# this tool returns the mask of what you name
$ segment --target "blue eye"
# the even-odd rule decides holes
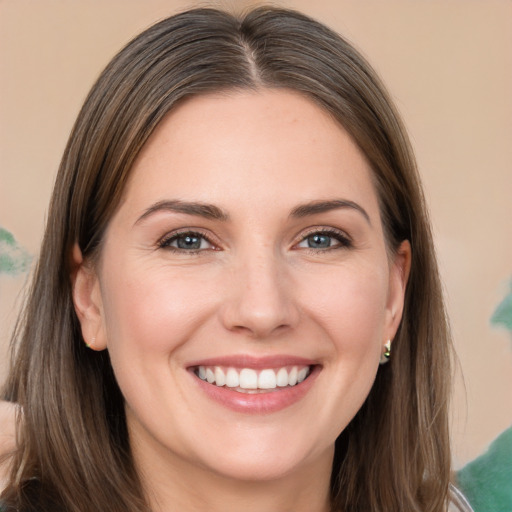
[[[213,248],[213,244],[202,234],[194,232],[182,232],[163,239],[159,244],[159,247],[170,249],[175,251],[192,252],[196,252]]]
[[[328,231],[322,230],[310,234],[300,241],[297,247],[302,248],[324,250],[340,248],[346,248],[351,246],[351,241],[343,233],[336,231]]]
[[[332,237],[324,234],[314,234],[306,238],[307,246],[310,248],[317,248],[322,249],[326,248],[331,247],[332,243]]]

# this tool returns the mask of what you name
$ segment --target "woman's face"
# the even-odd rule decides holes
[[[409,258],[408,245],[404,243],[392,261],[388,259],[376,193],[372,184],[368,162],[346,132],[313,102],[291,91],[264,90],[197,97],[183,103],[165,118],[144,147],[135,164],[121,204],[108,226],[100,262],[94,271],[82,265],[75,283],[75,301],[86,341],[95,338],[95,349],[108,348],[115,374],[126,401],[127,420],[134,451],[143,467],[194,469],[246,480],[268,480],[315,468],[330,469],[335,439],[359,410],[374,381],[384,343],[394,335],[400,319]]]

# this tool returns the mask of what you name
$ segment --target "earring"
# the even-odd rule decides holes
[[[389,361],[391,354],[391,340],[388,340],[384,345],[384,351],[381,356],[380,361],[380,365],[384,365],[385,364]]]
[[[96,337],[92,337],[91,341],[90,342],[90,343],[87,342],[85,343],[88,348],[94,349],[95,341],[96,341]]]

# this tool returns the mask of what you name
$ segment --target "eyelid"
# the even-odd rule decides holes
[[[213,236],[201,228],[188,227],[175,230],[167,233],[157,240],[156,245],[158,249],[164,249],[180,253],[194,254],[206,251],[221,250],[220,244],[214,240]],[[297,250],[309,250],[313,252],[325,252],[331,250],[352,247],[353,243],[351,237],[343,230],[329,226],[323,226],[313,226],[301,232],[295,238],[292,249]],[[171,246],[170,243],[181,235],[190,235],[199,237],[207,241],[212,247],[204,249],[184,249]],[[338,240],[339,244],[326,248],[321,249],[309,248],[299,248],[298,245],[314,234],[319,234],[329,236]]]
[[[336,249],[349,248],[353,246],[352,238],[343,230],[329,226],[313,226],[300,233],[296,238],[297,241],[293,244],[293,249],[309,250],[315,252],[324,252]],[[306,248],[298,248],[298,244],[306,240],[310,236],[315,234],[320,234],[330,236],[338,240],[340,244],[331,247],[322,249]]]
[[[186,227],[188,228],[181,228],[167,233],[156,242],[157,248],[164,249],[176,252],[192,254],[205,251],[220,250],[219,244],[214,241],[212,236],[200,228]],[[191,250],[182,249],[169,245],[172,241],[182,235],[191,235],[203,238],[213,247],[205,249],[189,249]]]

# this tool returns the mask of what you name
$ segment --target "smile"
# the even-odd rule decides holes
[[[251,368],[241,368],[214,366],[206,366],[200,365],[194,369],[194,374],[202,380],[217,387],[226,387],[238,392],[245,393],[260,393],[278,390],[284,388],[294,387],[304,381],[311,374],[311,367],[308,365],[294,366],[286,366],[278,368],[265,368],[260,370],[256,370]]]
[[[200,392],[211,401],[238,413],[249,414],[265,414],[276,413],[302,401],[314,386],[323,367],[318,361],[294,356],[286,355],[262,357],[252,357],[248,355],[229,355],[215,358],[192,361],[187,366],[188,371]]]

